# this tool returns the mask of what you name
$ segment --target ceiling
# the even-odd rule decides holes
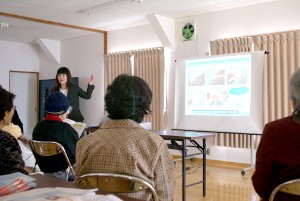
[[[206,13],[234,8],[275,1],[276,0],[0,0],[0,12],[44,20],[54,22],[108,31],[140,25],[148,23],[146,15],[156,14],[176,19]],[[44,38],[54,40],[63,40],[89,34],[92,32],[35,22],[9,17],[0,14],[0,40],[28,43],[35,43],[35,39],[40,38]],[[96,13],[90,14],[83,14],[83,10],[103,4],[108,5],[107,8],[102,9]],[[115,4],[109,5],[111,1]],[[137,2],[142,1],[142,3]]]

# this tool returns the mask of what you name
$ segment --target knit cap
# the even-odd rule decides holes
[[[61,115],[67,112],[69,107],[69,102],[67,98],[63,93],[59,92],[53,92],[55,93],[51,93],[46,100],[45,105],[45,109],[48,114]]]

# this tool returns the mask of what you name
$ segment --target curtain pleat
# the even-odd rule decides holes
[[[104,86],[104,91],[106,91],[107,86],[119,75],[124,73],[127,74],[132,74],[131,69],[130,57],[132,56],[132,52],[118,52],[120,53],[116,53],[108,54],[104,56],[105,63],[105,67]]]
[[[163,110],[164,84],[164,52],[163,48],[156,48],[154,49],[149,49],[136,51],[134,54],[135,58],[135,70],[134,74],[140,77],[146,81],[152,91],[153,95],[151,107],[152,114],[145,117],[145,121],[149,121],[152,122],[152,129],[157,130],[161,129],[162,125]]]
[[[211,55],[214,55],[227,54],[245,52],[249,52],[253,50],[253,42],[251,37],[242,37],[240,38],[235,38],[212,41],[210,41],[210,43]],[[231,147],[242,148],[250,148],[251,146],[250,139],[251,139],[249,135],[236,134],[226,133],[216,133],[216,136],[214,141],[214,145],[219,146]]]
[[[269,55],[265,57],[263,81],[263,112],[264,116],[263,118],[264,124],[274,120],[289,116],[292,112],[292,107],[288,92],[288,86],[290,77],[296,68],[300,67],[300,30],[294,31],[278,33],[274,33],[230,39],[219,40],[210,42],[211,54],[214,55],[231,53],[252,51],[252,44],[254,47],[254,51],[267,51]],[[229,137],[229,141],[234,141],[238,140],[233,147],[248,148],[252,139],[245,135],[233,134],[236,135],[233,140]],[[224,146],[229,145],[231,148],[231,144],[227,142],[222,142],[222,140],[217,139],[213,142],[219,146]],[[254,145],[256,149],[262,136],[256,136],[254,139]],[[232,136],[229,134],[217,134],[217,138],[224,138],[224,135]],[[224,43],[226,40],[231,42]]]
[[[147,82],[153,94],[152,102],[150,107],[152,112],[150,115],[145,115],[144,121],[148,121],[152,123],[152,129],[156,130],[160,129],[162,124],[164,97],[164,48],[153,48],[151,49],[147,49],[116,53],[113,53],[105,55],[105,82],[104,86],[106,90],[108,85],[114,80],[114,78],[123,73],[140,77]],[[134,68],[133,73],[130,59],[133,55],[134,59]]]
[[[292,113],[292,107],[288,92],[288,86],[290,77],[293,72],[299,65],[299,54],[296,53],[300,50],[299,43],[299,38],[297,39],[296,35],[300,33],[300,31],[292,32],[270,34],[258,36],[254,36],[255,46],[255,50],[264,50],[269,52],[269,53],[264,71],[264,90],[267,91],[267,95],[264,99],[264,123],[265,123],[288,116]]]
[[[229,54],[234,53],[245,52],[249,52],[253,50],[252,45],[252,38],[250,37],[244,37],[240,38],[235,38],[219,40],[211,41],[210,42],[211,55]]]

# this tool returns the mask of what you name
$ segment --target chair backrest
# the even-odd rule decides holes
[[[122,174],[110,173],[92,173],[90,174],[86,174],[81,176],[77,178],[75,182],[79,184],[81,184],[95,188],[97,188],[101,190],[113,193],[130,193],[137,192],[143,190],[150,190],[154,201],[158,201],[158,197],[156,192],[152,185],[147,181],[143,179],[134,176]]]
[[[278,193],[283,192],[281,193],[290,194],[293,196],[299,196],[299,201],[300,199],[300,179],[294,179],[289,181],[288,181],[281,184],[276,187],[272,192],[270,196],[269,201],[273,201]]]
[[[32,151],[38,165],[41,171],[45,173],[52,173],[64,170],[67,170],[67,173],[66,180],[68,180],[68,173],[71,172],[74,176],[74,171],[69,159],[63,146],[59,143],[51,141],[41,141],[29,140],[29,145]]]

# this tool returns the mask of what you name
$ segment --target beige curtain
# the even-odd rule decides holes
[[[105,73],[104,80],[104,90],[105,92],[107,87],[114,79],[114,78],[121,74],[132,74],[130,59],[133,53],[131,52],[117,52],[119,53],[114,53],[108,54],[104,56],[105,62],[105,66],[104,75]]]
[[[290,77],[294,70],[298,67],[300,67],[300,31],[289,31],[291,32],[274,33],[245,37],[250,39],[248,41],[247,47],[251,47],[248,51],[252,51],[252,46],[254,51],[266,51],[270,53],[265,58],[263,85],[263,111],[264,115],[263,119],[265,124],[271,121],[282,118],[291,114],[292,112],[292,108],[288,93],[288,85]],[[249,148],[252,139],[245,135],[225,134],[218,134],[215,141],[215,145],[222,146],[236,147]],[[222,54],[229,53],[224,51],[224,40],[219,40],[215,41],[210,41],[212,54]],[[260,140],[260,136],[257,136],[254,143],[255,149],[258,145]],[[242,46],[242,43],[236,46]],[[231,47],[230,51],[235,48]],[[236,52],[228,52],[232,54]],[[232,39],[232,40],[239,41],[236,39]],[[230,41],[231,39],[225,39]]]
[[[292,107],[288,92],[288,86],[291,75],[298,66],[299,68],[300,48],[300,31],[293,31],[289,32],[271,34],[259,35],[253,37],[255,51],[261,50],[265,50],[269,53],[266,59],[265,67],[264,72],[264,81],[263,85],[264,97],[263,96],[264,104],[264,123],[266,123],[287,116],[291,115],[292,111]]]
[[[253,45],[252,38],[250,37],[242,37],[240,38],[236,38],[224,39],[212,41],[210,43],[211,55],[229,54],[232,53],[248,52],[253,51]],[[221,146],[229,147],[244,148],[249,148],[251,147],[252,139],[250,135],[235,134],[225,133],[216,133],[216,137],[214,139],[214,145]]]
[[[252,38],[250,37],[243,37],[239,38],[234,38],[219,40],[211,41],[210,43],[211,55],[227,54],[234,53],[245,52],[249,52],[253,50],[252,47]]]
[[[164,96],[164,52],[163,48],[156,48],[154,49],[147,49],[143,50],[135,51],[134,56],[135,60],[135,67],[134,74],[140,77],[146,81],[151,89],[153,94],[153,97],[151,106],[152,114],[145,117],[145,121],[149,121],[152,122],[152,130],[159,130],[162,124]]]
[[[140,77],[147,82],[149,86],[152,91],[153,95],[151,107],[152,114],[145,116],[144,121],[150,121],[152,124],[152,130],[160,130],[162,123],[163,110],[164,98],[164,48],[150,48],[152,49],[147,49],[118,53],[114,53],[105,55],[105,90],[107,85],[112,82],[114,78],[123,73],[139,76]],[[134,61],[134,67],[132,73],[131,66],[130,57],[133,57]]]
[[[254,48],[255,51],[264,50],[269,53],[265,60],[263,83],[263,100],[264,124],[274,120],[279,119],[291,115],[292,111],[292,107],[288,92],[288,86],[291,75],[294,71],[300,64],[299,60],[300,56],[300,31],[289,31],[291,32],[287,32],[259,35],[253,36]],[[257,148],[260,138],[258,136],[255,143]]]

